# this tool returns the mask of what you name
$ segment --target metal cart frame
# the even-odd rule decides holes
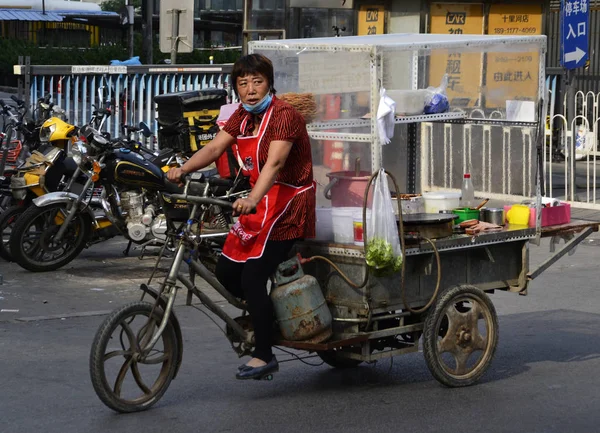
[[[537,219],[535,228],[506,228],[500,232],[472,236],[458,235],[405,247],[404,279],[397,275],[383,278],[369,277],[364,287],[355,288],[339,276],[343,274],[353,281],[363,281],[367,272],[363,247],[322,242],[304,241],[296,249],[303,257],[320,256],[328,258],[339,266],[334,271],[327,262],[315,260],[305,265],[305,272],[315,276],[320,284],[333,315],[333,339],[324,343],[279,341],[279,345],[316,352],[329,364],[335,367],[346,367],[419,350],[419,338],[423,336],[423,350],[429,368],[436,379],[447,386],[463,386],[475,383],[487,369],[494,354],[498,333],[496,312],[487,295],[498,289],[526,295],[528,283],[597,229],[600,223],[577,221],[561,226],[541,227],[542,168],[538,160],[536,182]],[[545,101],[545,37],[508,38],[505,43],[520,44],[544,41],[539,53],[539,73],[537,111],[537,122],[512,122],[502,119],[469,119],[463,110],[434,115],[396,117],[394,122],[407,124],[408,130],[406,177],[407,193],[417,193],[417,169],[419,149],[419,122],[463,123],[534,128],[537,132],[538,149],[542,148]],[[373,45],[354,44],[347,38],[338,38],[350,41],[339,46],[328,39],[250,42],[250,52],[260,52],[267,55],[274,50],[319,51],[329,53],[341,50],[369,52],[370,58],[370,77],[371,113],[377,112],[382,76],[382,57],[378,43],[387,44],[395,35],[386,35],[373,40]],[[368,119],[348,119],[308,124],[309,135],[314,139],[371,142],[372,172],[378,171],[382,165],[381,148],[375,115]],[[553,237],[552,246],[561,238],[568,242],[535,270],[529,269],[529,244],[539,244],[542,237]],[[418,71],[423,62],[415,54],[410,71],[413,89],[420,85]],[[445,48],[452,48],[465,43],[464,34],[435,46]],[[455,365],[448,368],[442,365],[441,354],[448,351],[455,359]],[[482,351],[482,358],[471,367],[466,360],[473,351]],[[335,129],[347,130],[370,126],[370,133],[330,132]],[[471,37],[466,44],[484,44],[495,37]],[[487,322],[487,335],[482,335],[475,329],[480,318]],[[418,50],[424,48],[422,44],[408,45],[404,48]]]

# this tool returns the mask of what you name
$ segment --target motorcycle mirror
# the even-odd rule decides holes
[[[139,129],[140,127],[142,133],[145,137],[149,137],[153,134],[152,133],[148,125],[144,122],[140,122],[139,125]]]
[[[103,92],[104,86],[100,86],[98,89],[98,93],[99,101],[102,101],[103,99]]]

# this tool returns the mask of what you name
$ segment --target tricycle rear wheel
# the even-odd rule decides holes
[[[450,288],[443,293],[429,312],[424,322],[423,345],[424,356],[429,369],[436,380],[449,387],[460,387],[472,385],[482,376],[490,365],[496,349],[498,340],[498,320],[495,308],[487,295],[478,288],[468,285],[463,285]]]
[[[107,317],[98,330],[91,348],[90,361],[90,372],[92,383],[96,393],[103,403],[113,410],[124,413],[146,410],[159,400],[166,391],[176,372],[179,351],[175,330],[169,320],[157,343],[148,353],[142,353],[141,349],[146,345],[159,325],[164,313],[162,309],[145,302],[134,302],[117,309]]]

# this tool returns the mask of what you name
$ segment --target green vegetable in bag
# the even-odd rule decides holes
[[[382,238],[374,238],[368,242],[365,259],[367,264],[371,269],[372,273],[376,276],[383,276],[390,275],[399,271],[401,268],[403,260],[401,255],[395,257],[391,243]]]

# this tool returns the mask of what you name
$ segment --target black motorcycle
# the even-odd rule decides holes
[[[79,167],[88,177],[84,190],[94,186],[103,188],[101,200],[103,213],[98,215],[89,204],[84,193],[77,195],[66,191],[47,194],[34,200],[33,204],[16,222],[10,238],[10,248],[14,260],[25,269],[38,272],[58,269],[73,260],[85,247],[120,234],[132,242],[141,245],[161,245],[167,242],[169,234],[175,231],[177,222],[186,222],[189,213],[187,204],[171,200],[170,194],[183,192],[182,188],[168,181],[163,170],[169,166],[168,155],[162,154],[150,157],[142,155],[149,152],[136,143],[124,140],[110,140],[88,125],[79,131],[83,139],[72,144],[72,154]],[[197,195],[209,193],[221,195],[232,201],[249,193],[247,179],[240,177],[233,181],[210,176],[211,171],[199,174],[206,182],[201,184],[204,191],[193,191]],[[231,214],[215,206],[211,220],[214,229],[228,230],[231,223]],[[146,125],[141,124],[147,135],[151,135]]]

